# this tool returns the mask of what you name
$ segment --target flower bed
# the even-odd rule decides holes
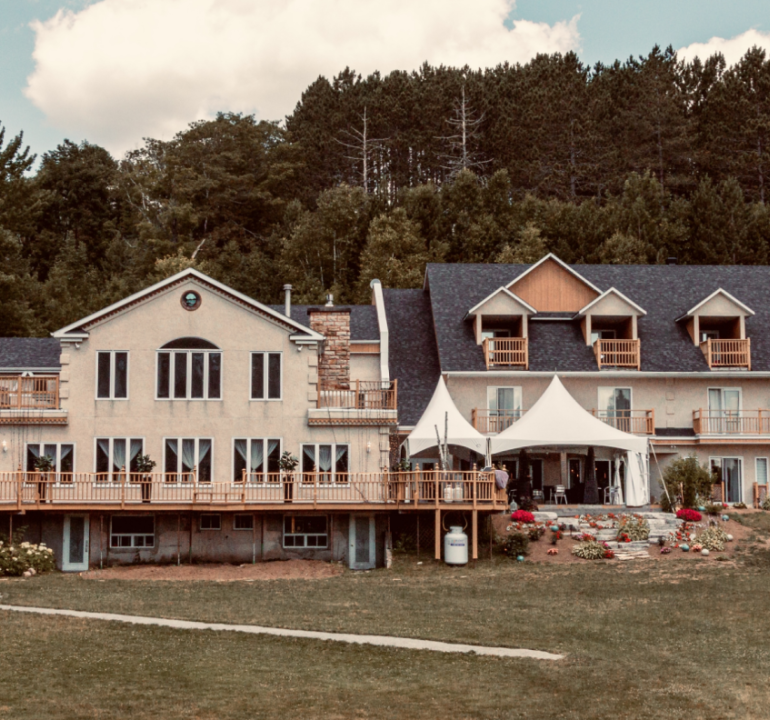
[[[511,518],[513,522],[530,524],[535,522],[535,518],[533,514],[525,510],[519,509],[512,513]]]
[[[683,508],[677,511],[676,516],[678,519],[683,520],[687,522],[699,522],[703,519],[701,513],[695,510],[687,508]]]
[[[52,571],[55,567],[53,551],[43,543],[38,545],[27,542],[22,542],[23,530],[14,534],[13,540],[9,542],[7,538],[0,539],[0,576],[22,576]]]

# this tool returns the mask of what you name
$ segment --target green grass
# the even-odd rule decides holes
[[[770,701],[770,649],[764,632],[770,576],[758,568],[705,561],[678,561],[620,566],[600,563],[542,566],[495,561],[454,569],[401,556],[394,570],[342,575],[328,580],[237,583],[94,581],[63,575],[0,582],[0,602],[213,621],[247,623],[320,630],[386,634],[537,649],[568,654],[558,662],[454,656],[423,651],[390,650],[333,643],[129,626],[105,622],[0,613],[0,718],[253,718],[257,717],[408,718],[719,718],[766,718]]]

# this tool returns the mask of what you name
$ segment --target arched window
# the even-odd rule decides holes
[[[214,400],[221,400],[222,353],[219,347],[205,339],[196,337],[182,337],[164,344],[157,354],[157,384],[156,395],[157,399]]]

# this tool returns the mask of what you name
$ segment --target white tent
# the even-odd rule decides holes
[[[626,505],[639,506],[647,503],[649,499],[647,465],[648,439],[620,431],[603,422],[582,408],[563,386],[558,376],[554,377],[547,390],[529,411],[507,429],[490,440],[491,453],[495,454],[530,447],[556,446],[560,447],[591,446],[605,447],[626,451],[628,455],[626,485]]]
[[[462,415],[455,405],[450,395],[443,378],[440,377],[431,400],[419,421],[405,441],[410,455],[414,455],[424,450],[438,445],[436,427],[443,443],[444,439],[445,427],[448,419],[447,438],[447,444],[464,447],[482,455],[487,455],[487,438],[474,428]]]

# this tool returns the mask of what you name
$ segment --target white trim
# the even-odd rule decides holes
[[[719,288],[688,311],[687,313],[676,320],[677,322],[690,317],[702,306],[708,302],[717,295],[721,294],[744,310],[750,315],[755,315],[754,311],[722,288]]]
[[[84,325],[93,323],[106,315],[111,314],[123,308],[183,279],[190,278],[212,286],[218,290],[246,304],[252,308],[278,321],[283,325],[288,325],[295,328],[310,339],[317,341],[324,339],[322,335],[261,303],[221,283],[193,268],[188,268],[176,274],[104,308],[88,316],[51,333],[54,338],[61,338],[65,337],[83,339],[88,338],[88,333],[79,329]]]
[[[135,515],[113,514],[110,517],[108,531],[108,546],[109,550],[121,551],[149,549],[155,548],[158,541],[157,536],[157,528],[156,517],[154,513],[144,513]],[[140,536],[145,538],[148,537],[148,533],[113,533],[113,520],[116,518],[124,518],[127,517],[137,518],[146,517],[151,517],[153,521],[153,542],[151,546],[144,545],[140,546],[133,545],[127,546],[116,546],[112,544],[112,540],[113,536],[120,537],[132,537]]]
[[[742,387],[710,386],[706,388],[706,405],[709,413],[714,412],[725,412],[725,409],[716,410],[712,410],[710,406],[710,400],[709,393],[713,390],[718,390],[722,395],[722,400],[724,391],[737,391],[739,398],[739,406],[738,411],[739,413],[743,411],[743,406]]]
[[[61,462],[61,445],[72,445],[72,474],[77,473],[76,465],[77,443],[73,441],[55,442],[48,442],[41,440],[39,441],[29,441],[24,443],[24,454],[23,465],[25,473],[36,472],[35,468],[27,468],[28,452],[27,448],[31,445],[40,448],[41,453],[46,445],[51,445],[56,446],[55,469],[54,471],[55,475],[60,476],[62,472],[59,467]]]
[[[282,530],[281,545],[282,549],[293,550],[325,550],[330,548],[330,528],[329,517],[326,513],[320,514],[313,514],[306,511],[304,512],[298,512],[286,513],[282,515]],[[286,531],[286,519],[292,517],[309,517],[314,518],[323,517],[325,520],[325,533],[288,533],[292,537],[304,537],[326,535],[326,544],[323,546],[318,545],[314,546],[308,546],[306,542],[303,546],[285,545]]]
[[[249,402],[283,402],[283,382],[284,368],[283,351],[251,351],[249,357]],[[263,361],[263,379],[264,397],[260,398],[253,397],[253,356],[258,355],[268,356],[272,354],[276,354],[280,356],[279,383],[279,398],[269,398],[269,357],[265,357]]]
[[[593,306],[609,295],[614,294],[637,310],[638,310],[641,315],[646,315],[647,313],[644,309],[615,288],[612,287],[600,295],[580,310],[577,313],[576,317],[582,317]]]
[[[326,484],[332,484],[342,486],[346,486],[350,484],[351,465],[352,455],[350,442],[342,442],[338,443],[334,441],[325,442],[321,441],[319,442],[301,442],[299,446],[300,459],[299,457],[299,468],[300,478],[307,473],[302,469],[304,462],[304,447],[309,446],[314,446],[314,464],[316,468],[315,474],[319,476],[327,474],[319,468],[319,449],[320,445],[329,445],[331,448],[331,467],[328,473],[330,477]],[[347,473],[348,477],[346,481],[337,483],[336,458],[336,449],[341,446],[345,446],[347,449],[348,468]]]
[[[724,470],[724,467],[721,463],[724,460],[739,460],[740,476],[740,483],[739,481],[740,495],[738,501],[729,501],[727,498],[727,489],[724,485],[724,476],[722,475],[721,481],[723,485],[723,502],[729,504],[735,504],[735,502],[744,502],[744,484],[745,480],[744,465],[744,460],[743,456],[727,455],[722,456],[718,455],[708,456],[709,470],[711,469],[712,461],[715,460],[720,460],[720,466],[723,474]]]
[[[389,382],[390,378],[389,371],[389,333],[383,292],[381,282],[377,279],[373,279],[370,283],[370,287],[372,288],[374,304],[376,309],[380,339],[380,373],[382,382]],[[427,276],[427,267],[426,269],[426,278]]]
[[[533,313],[537,313],[537,310],[508,289],[507,287],[501,286],[490,294],[485,299],[478,303],[466,313],[466,318],[473,315],[481,307],[495,296],[501,292],[505,293],[512,299],[520,304]]]
[[[441,374],[450,377],[510,377],[514,378],[537,377],[545,377],[550,378],[556,375],[567,377],[584,377],[588,378],[597,377],[627,377],[639,378],[643,377],[658,378],[707,378],[713,381],[715,377],[735,379],[770,379],[770,371],[720,371],[666,372],[613,370],[580,371],[497,371],[493,370],[483,371],[453,371],[443,370]]]
[[[26,372],[35,374],[48,375],[59,375],[61,371],[61,365],[54,368],[32,367],[0,367],[0,373],[22,373]]]
[[[114,448],[114,440],[123,440],[127,441],[127,455],[126,460],[128,464],[125,471],[130,474],[130,443],[132,439],[142,440],[142,449],[140,453],[142,455],[146,454],[146,437],[137,435],[131,436],[116,436],[100,435],[93,438],[94,449],[93,456],[93,467],[94,473],[98,473],[97,466],[98,444],[99,439],[108,439],[108,464],[110,469],[106,471],[107,476],[117,472],[112,469],[114,462],[113,446]],[[107,482],[115,482],[111,480]]]
[[[546,255],[528,269],[508,283],[506,288],[509,288],[534,270],[549,259],[553,260],[567,271],[586,285],[601,295],[602,291],[590,282],[551,252]]]
[[[601,418],[604,417],[608,417],[606,414],[606,410],[600,407],[601,404],[600,393],[602,389],[611,389],[614,391],[619,390],[629,390],[631,410],[634,408],[633,399],[633,389],[631,386],[613,385],[599,385],[597,388],[597,408],[596,406],[597,413],[605,412],[605,415],[598,414],[597,417]]]

